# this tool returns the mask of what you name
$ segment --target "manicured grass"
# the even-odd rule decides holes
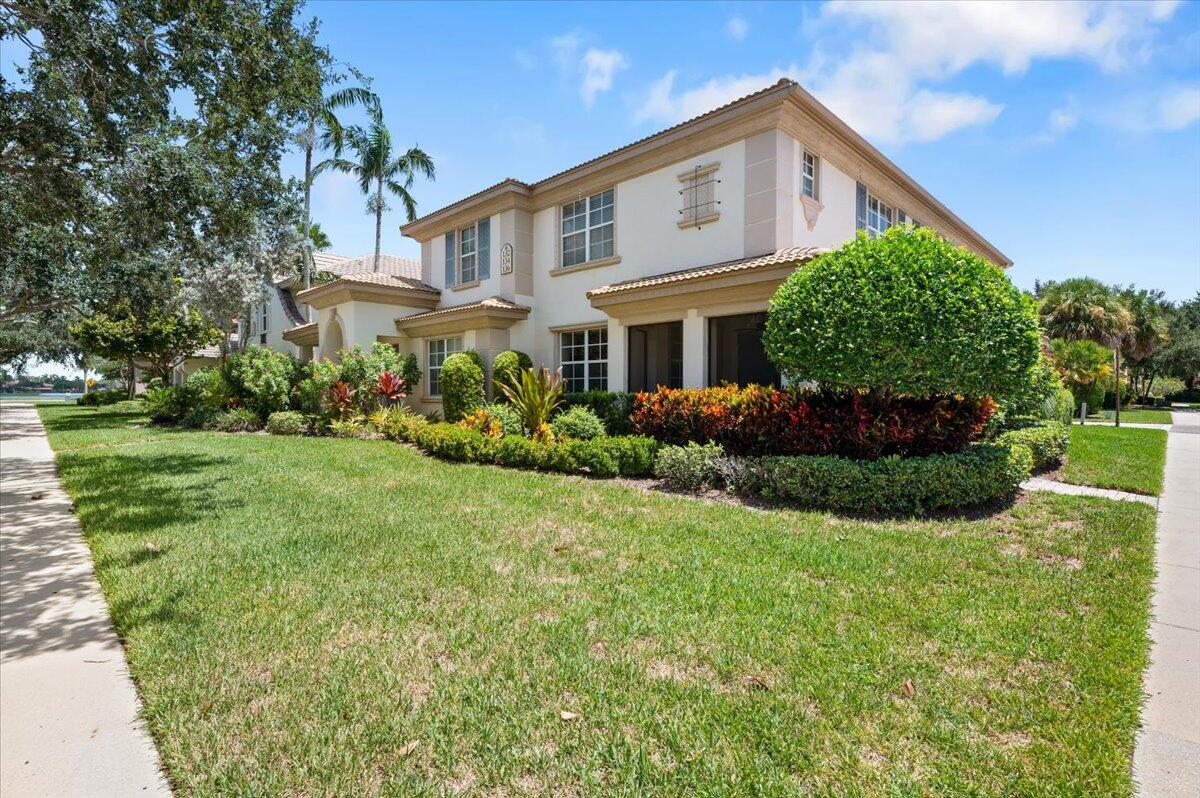
[[[180,795],[434,795],[455,790],[484,795],[1131,794],[1130,765],[1146,649],[1155,513],[1144,505],[1034,493],[1026,502],[984,518],[879,523],[785,510],[762,512],[579,478],[442,462],[389,442],[160,431],[109,426],[104,416],[74,408],[42,408],[67,488],[74,499],[166,769]]]
[[[1148,423],[1169,425],[1173,422],[1169,411],[1156,409],[1128,409],[1121,412],[1121,422],[1136,423]],[[1090,414],[1088,419],[1103,420],[1111,420],[1108,414],[1114,411],[1105,411],[1100,413]]]
[[[1161,495],[1167,436],[1166,430],[1136,428],[1129,429],[1097,425],[1083,426],[1076,425],[1071,427],[1071,440],[1061,478],[1063,482],[1115,489],[1154,496]]]

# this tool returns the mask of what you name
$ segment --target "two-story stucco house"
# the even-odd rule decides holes
[[[1005,268],[1011,261],[793,81],[780,83],[535,183],[509,179],[404,225],[401,232],[421,243],[421,263],[396,261],[388,271],[371,272],[369,258],[360,259],[362,268],[340,268],[338,278],[294,295],[297,302],[312,309],[311,321],[279,286],[290,327],[268,313],[261,332],[251,326],[247,340],[292,347],[300,357],[333,356],[339,348],[385,341],[418,356],[426,375],[414,403],[427,412],[440,406],[440,367],[449,354],[473,347],[489,366],[496,353],[513,347],[552,369],[561,367],[568,390],[632,390],[778,379],[762,348],[761,335],[768,300],[787,275],[823,249],[838,246],[862,230],[872,235],[899,223],[923,224]]]

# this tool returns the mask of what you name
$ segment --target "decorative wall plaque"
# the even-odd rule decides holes
[[[501,274],[510,274],[513,270],[513,247],[511,243],[505,243],[501,250]]]

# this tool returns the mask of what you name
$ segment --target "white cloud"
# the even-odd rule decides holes
[[[1155,93],[1143,93],[1128,97],[1098,111],[1098,121],[1121,131],[1140,134],[1164,131],[1178,131],[1200,121],[1200,85],[1167,87]]]
[[[1080,120],[1080,114],[1072,101],[1065,106],[1052,110],[1048,116],[1044,128],[1031,140],[1037,144],[1048,144],[1056,141],[1079,124]]]
[[[978,62],[999,66],[1007,75],[1025,71],[1036,58],[1084,58],[1112,71],[1146,58],[1145,40],[1154,24],[1170,17],[1179,3],[1173,0],[1152,3],[1134,2],[1097,3],[1068,0],[1061,2],[931,2],[857,3],[835,0],[824,7],[822,16],[825,21],[868,22],[880,48],[894,54],[902,66],[921,71],[924,76],[953,75]]]
[[[551,38],[549,44],[561,71],[565,73],[571,71],[575,65],[577,52],[582,43],[582,34],[578,31],[571,31]]]
[[[734,16],[729,19],[726,26],[727,34],[733,39],[737,41],[742,41],[747,36],[749,28],[748,22],[743,18],[739,16]]]
[[[614,75],[617,71],[627,68],[629,63],[625,55],[616,50],[601,50],[593,48],[586,52],[580,62],[583,78],[580,89],[585,106],[591,108],[597,93],[611,90]]]
[[[514,53],[514,59],[520,68],[524,71],[531,71],[537,67],[538,63],[537,57],[532,53],[524,49],[518,48]]]
[[[1178,0],[1149,3],[1031,2],[914,2],[862,3],[832,0],[805,30],[805,37],[819,43],[809,63],[757,74],[717,76],[701,86],[676,92],[674,70],[652,83],[634,114],[637,121],[676,122],[704,112],[786,77],[800,82],[863,136],[892,144],[933,141],[965,128],[992,123],[1004,107],[976,93],[937,90],[936,86],[979,64],[1010,74],[1021,74],[1039,59],[1086,60],[1112,72],[1147,59],[1155,24],[1173,15]],[[1192,118],[1186,95],[1168,100],[1156,112],[1161,123]],[[1059,135],[1078,121],[1063,115],[1050,120],[1048,131]],[[856,43],[846,53],[821,52],[828,42],[848,39]],[[836,35],[848,25],[850,36]]]
[[[651,85],[642,102],[635,111],[634,117],[636,122],[652,121],[664,123],[673,123],[708,112],[734,99],[760,90],[782,78],[800,80],[800,71],[793,65],[784,70],[776,69],[764,74],[753,74],[713,78],[701,86],[673,95],[674,82],[678,73],[674,70],[669,71]]]
[[[1172,131],[1181,129],[1190,125],[1200,119],[1200,87],[1185,87],[1168,91],[1157,100],[1155,125],[1159,129]]]

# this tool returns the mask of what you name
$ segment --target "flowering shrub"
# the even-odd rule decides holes
[[[876,459],[894,454],[913,456],[960,451],[979,436],[996,405],[990,399],[955,396],[911,397],[879,396],[859,391],[806,391],[758,386],[725,385],[701,389],[663,389],[637,395],[631,415],[633,430],[669,444],[718,442],[729,455],[835,455],[859,459]]]

